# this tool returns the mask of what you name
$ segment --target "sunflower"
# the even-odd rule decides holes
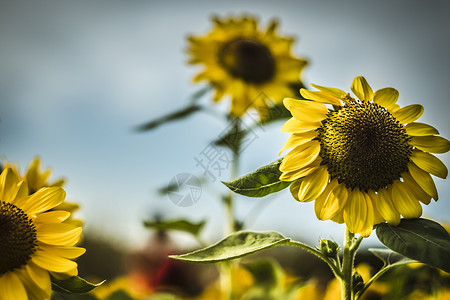
[[[28,191],[30,195],[40,189],[44,187],[48,187],[57,186],[61,187],[65,184],[65,180],[61,178],[56,180],[50,183],[49,178],[51,174],[51,170],[49,169],[40,170],[41,162],[40,157],[35,157],[30,164],[27,170],[23,176],[20,176],[19,167],[15,164],[13,164],[5,160],[5,168],[9,168],[13,169],[15,173],[19,175],[21,180],[26,181],[28,187]],[[79,226],[84,225],[82,220],[73,218],[73,213],[78,210],[80,206],[76,203],[65,201],[55,207],[51,210],[62,210],[70,212],[70,217],[63,222],[73,224]]]
[[[292,85],[300,85],[300,72],[306,64],[306,60],[293,57],[291,53],[291,47],[294,41],[293,37],[281,37],[276,34],[278,23],[273,19],[266,30],[259,30],[256,18],[248,16],[236,18],[221,19],[217,17],[213,17],[214,26],[213,30],[203,37],[189,37],[188,52],[190,56],[189,64],[203,64],[205,69],[194,77],[194,82],[207,81],[214,87],[215,93],[213,98],[215,102],[219,101],[225,96],[231,96],[232,101],[230,114],[239,117],[245,114],[248,109],[252,108],[257,109],[262,119],[267,112],[267,97],[275,103],[281,103],[283,97],[295,95]]]
[[[385,221],[394,226],[399,224],[401,215],[405,218],[419,218],[423,212],[420,202],[429,205],[431,198],[438,200],[438,193],[431,175],[446,179],[448,171],[445,165],[436,157],[429,153],[444,153],[450,150],[450,142],[445,138],[438,136],[439,132],[433,127],[424,123],[414,122],[423,114],[423,106],[415,104],[401,108],[396,104],[399,94],[394,88],[384,88],[374,92],[363,76],[354,78],[351,88],[357,99],[339,89],[314,85],[319,91],[300,90],[302,96],[309,100],[284,99],[284,104],[294,116],[284,124],[281,131],[293,133],[281,150],[293,148],[284,158],[280,166],[281,175],[280,180],[293,182],[290,189],[294,199],[303,202],[315,200],[315,214],[321,220],[332,220],[338,223],[345,223],[351,232],[369,236],[374,225]],[[335,109],[328,109],[325,104],[331,105]]]
[[[0,176],[0,299],[50,299],[52,290],[50,275],[60,279],[78,275],[77,263],[71,260],[83,254],[85,249],[73,246],[79,241],[82,228],[71,224],[61,223],[70,216],[69,212],[60,210],[48,211],[64,201],[65,191],[60,187],[48,187],[40,189],[29,196],[26,181],[21,181],[12,168],[6,168]]]

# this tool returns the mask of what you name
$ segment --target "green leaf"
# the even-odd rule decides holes
[[[439,224],[431,220],[419,218],[420,219],[402,219],[398,226],[394,226],[384,223],[377,225],[376,232],[380,241],[389,248],[405,256],[441,269],[450,273],[450,236],[446,230]]]
[[[193,104],[186,107],[158,118],[154,120],[148,122],[144,124],[140,125],[136,128],[137,131],[142,132],[152,130],[167,122],[169,122],[182,119],[189,116],[194,113],[201,110],[202,108],[201,106],[194,104]]]
[[[184,261],[200,263],[212,263],[231,260],[237,258],[248,255],[252,253],[286,243],[290,241],[290,239],[286,238],[280,234],[275,232],[266,232],[262,233],[246,231],[241,231],[232,234],[215,244],[193,252],[181,255],[172,255],[171,258]]]
[[[389,265],[400,262],[405,263],[409,263],[418,262],[415,260],[413,260],[406,257],[396,252],[389,249],[379,248],[369,248],[368,251],[375,255],[378,258],[386,265]]]
[[[197,223],[192,222],[182,219],[177,220],[161,221],[158,220],[154,221],[144,221],[144,226],[148,228],[156,229],[161,230],[167,230],[180,231],[189,233],[193,235],[199,235],[204,226],[206,222],[204,220]]]
[[[64,292],[58,292],[54,291],[51,296],[51,300],[98,300],[98,298],[91,294],[68,294]]]
[[[86,293],[90,291],[103,283],[104,281],[97,284],[90,283],[86,281],[86,280],[82,278],[77,276],[73,276],[64,280],[60,280],[53,277],[51,278],[52,286],[52,290],[70,294],[79,294]]]
[[[267,195],[273,193],[277,192],[289,186],[292,182],[280,181],[279,177],[283,173],[278,169],[283,159],[279,159],[272,163],[262,167],[253,172],[243,176],[235,180],[227,182],[223,182],[229,189],[236,193],[250,197],[262,197]]]

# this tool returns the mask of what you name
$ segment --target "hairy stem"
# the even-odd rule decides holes
[[[357,249],[353,245],[359,245],[360,241],[358,243],[354,243],[354,234],[352,233],[346,228],[344,243],[344,248],[342,266],[342,275],[341,282],[342,296],[342,300],[353,300],[353,293],[352,288],[353,284],[352,280],[354,260],[354,256]]]

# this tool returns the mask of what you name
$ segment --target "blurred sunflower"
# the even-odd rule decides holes
[[[215,88],[214,102],[220,101],[224,96],[231,96],[232,101],[230,113],[234,116],[241,117],[250,108],[256,108],[262,118],[267,112],[266,96],[276,103],[281,103],[282,99],[287,96],[294,97],[295,92],[291,85],[300,85],[300,72],[307,63],[305,59],[299,59],[292,56],[291,47],[294,41],[292,37],[279,37],[276,32],[278,23],[273,19],[266,30],[259,30],[256,18],[248,16],[237,18],[221,19],[217,17],[213,17],[214,26],[213,30],[203,37],[189,37],[188,52],[190,56],[189,64],[203,64],[205,69],[194,77],[194,82],[207,81]],[[260,97],[263,92],[265,97]]]
[[[351,89],[358,99],[353,98],[347,93],[339,89],[312,85],[320,91],[301,90],[302,96],[313,101],[286,98],[284,104],[294,116],[284,124],[281,131],[293,133],[281,150],[293,148],[284,158],[280,168],[282,172],[280,179],[286,181],[294,181],[290,188],[292,194],[296,200],[303,202],[315,200],[315,213],[320,220],[332,220],[339,223],[345,223],[351,232],[369,236],[373,225],[385,221],[395,226],[400,222],[400,215],[406,218],[416,218],[422,216],[421,202],[429,205],[431,198],[438,200],[437,190],[430,174],[442,178],[446,178],[448,171],[445,165],[431,153],[444,153],[450,150],[450,142],[445,138],[438,136],[439,132],[432,126],[415,122],[423,113],[423,106],[415,104],[401,108],[396,104],[399,94],[394,88],[384,88],[374,92],[364,77],[356,77],[353,81]],[[331,104],[335,110],[329,110],[324,104]]]
[[[51,169],[40,170],[41,162],[40,157],[35,157],[30,164],[27,170],[23,176],[20,176],[19,168],[16,164],[11,163],[6,160],[4,162],[5,165],[4,168],[9,168],[13,169],[15,173],[19,175],[21,179],[27,181],[28,191],[30,195],[40,189],[44,187],[50,187],[57,186],[61,187],[65,184],[65,180],[62,178],[56,180],[50,183],[49,178],[51,174]],[[72,202],[64,201],[56,207],[51,210],[62,210],[70,212],[70,217],[63,222],[73,224],[79,226],[83,226],[83,221],[73,218],[72,214],[79,209],[79,205]]]
[[[84,253],[85,249],[73,246],[79,241],[82,228],[71,224],[61,223],[70,216],[69,212],[60,210],[48,211],[64,201],[65,191],[60,187],[51,187],[43,188],[31,195],[28,194],[28,188],[25,181],[20,181],[16,173],[10,168],[6,168],[0,176],[0,299],[50,299],[52,289],[50,275],[60,279],[77,275],[77,263],[71,260],[78,257]]]

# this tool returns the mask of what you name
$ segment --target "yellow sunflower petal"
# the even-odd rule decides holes
[[[396,89],[388,87],[389,88],[385,88],[377,90],[373,95],[373,102],[383,107],[389,108],[397,102],[399,96],[399,92]]]
[[[422,208],[418,200],[414,199],[411,193],[405,189],[404,183],[397,180],[395,180],[392,185],[392,197],[394,205],[397,211],[406,218],[417,218],[421,216],[422,212]]]
[[[325,119],[328,113],[328,109],[324,104],[316,102],[303,100],[298,100],[290,98],[284,98],[283,102],[285,106],[292,114],[297,120],[311,122],[316,122]]]
[[[71,213],[66,211],[59,210],[57,211],[52,211],[39,214],[34,220],[35,223],[60,223],[64,221],[68,218],[70,217]]]
[[[281,172],[292,171],[297,170],[309,164],[314,161],[317,157],[320,151],[320,143],[317,141],[311,141],[296,147],[292,150],[284,157],[282,162],[279,168]]]
[[[346,96],[346,93],[343,91],[337,88],[327,87],[316,85],[311,83],[311,85],[317,89],[338,99],[340,99]]]
[[[424,171],[418,167],[413,163],[408,163],[408,168],[409,172],[418,185],[429,195],[433,198],[433,199],[438,200],[438,193],[435,185],[433,180],[430,175],[430,174]]]
[[[348,196],[348,192],[344,185],[338,184],[337,180],[333,180],[326,188],[322,194],[316,199],[315,204],[315,208],[316,216],[321,220],[327,220],[333,218],[337,213],[343,209],[347,200]]]
[[[310,122],[300,121],[293,117],[292,118],[285,122],[281,129],[281,132],[300,133],[306,132],[317,129],[317,128],[321,126],[321,122]]]
[[[29,262],[25,267],[25,269],[28,275],[31,279],[40,289],[44,291],[48,294],[50,294],[51,290],[51,282],[50,277],[48,271],[36,265],[32,262]]]
[[[313,162],[308,165],[293,171],[285,172],[284,171],[280,177],[281,182],[282,181],[293,181],[302,177],[306,176],[310,174],[318,168],[322,160],[320,157],[316,157],[318,158]]]
[[[413,122],[419,118],[423,113],[424,109],[422,105],[416,104],[412,104],[414,105],[409,105],[401,108],[390,113],[400,122],[398,123],[404,124]]]
[[[351,85],[351,89],[356,96],[362,101],[370,101],[372,98],[373,93],[372,89],[366,80],[363,76],[357,76],[359,77],[355,77]]]
[[[46,270],[54,272],[66,272],[71,270],[77,267],[77,263],[68,259],[53,255],[43,250],[37,249],[33,256],[31,257],[31,261],[40,267]]]
[[[378,224],[384,222],[385,220],[381,215],[377,206],[378,201],[379,197],[373,190],[369,190],[367,193],[367,195],[371,198],[372,206],[373,204],[374,216],[374,224]]]
[[[431,202],[431,196],[426,193],[416,182],[408,172],[405,172],[401,174],[405,185],[406,190],[410,191],[414,196],[414,198],[427,205]]]
[[[70,277],[77,276],[78,274],[78,269],[79,268],[75,267],[69,270],[64,272],[65,273],[51,272],[51,274],[52,276],[59,280],[64,280]]]
[[[363,192],[362,193],[365,199],[365,202],[367,206],[367,214],[363,227],[359,232],[361,236],[366,237],[370,236],[371,233],[373,228],[374,222],[374,206],[372,202],[372,199],[367,193]]]
[[[301,95],[306,99],[308,99],[316,101],[322,103],[330,104],[340,106],[342,105],[341,101],[337,98],[330,94],[318,91],[310,91],[302,88],[300,91]]]
[[[322,193],[326,186],[328,182],[329,178],[329,174],[326,167],[319,167],[319,168],[301,180],[298,193],[298,198],[300,202],[308,202],[314,200]]]
[[[10,168],[5,168],[7,169],[3,170],[0,176],[0,201],[7,202],[12,202],[15,198],[19,189],[18,185],[19,183],[19,179],[16,173]]]
[[[0,277],[0,299],[5,300],[12,300],[14,299],[27,300],[28,298],[25,288],[22,282],[17,275],[13,272],[9,272],[4,274]]]
[[[49,224],[36,224],[37,232],[37,237],[38,241],[48,244],[52,245],[71,246],[75,245],[79,240],[81,234],[82,228],[71,224],[61,223],[53,223]]]
[[[357,233],[364,229],[364,224],[368,214],[368,209],[367,205],[366,200],[363,194],[359,189],[360,188],[356,188],[349,192],[349,198],[346,205],[344,209],[343,215],[345,223],[351,233]]]
[[[413,150],[412,154],[410,158],[414,163],[416,165],[423,170],[431,174],[444,179],[448,176],[448,170],[444,163],[436,157],[429,153],[416,150]]]
[[[442,137],[438,136],[413,136],[409,142],[412,145],[418,149],[419,149],[426,152],[435,153],[445,153],[449,151],[450,149],[450,142],[446,139]]]
[[[46,188],[42,188],[35,193],[30,196],[28,200],[21,208],[28,214],[37,214],[44,211],[48,210],[54,207],[64,201],[65,195],[65,191],[60,187],[50,187]]]
[[[281,155],[282,151],[298,146],[313,139],[313,138],[317,137],[318,133],[316,131],[312,130],[307,132],[296,134],[292,134],[286,142],[281,150],[280,149],[279,155]]]
[[[378,200],[376,204],[378,211],[383,218],[391,225],[396,226],[400,223],[400,215],[399,213],[396,209],[393,203],[392,197],[387,189],[383,188],[378,191]],[[392,189],[392,186],[387,187]]]
[[[86,249],[79,247],[56,246],[53,246],[41,244],[40,243],[39,247],[50,254],[61,257],[69,259],[74,259],[80,256],[86,252]]]
[[[416,122],[412,122],[414,123],[409,123],[405,126],[404,127],[406,131],[407,134],[411,136],[426,136],[439,134],[438,130],[433,127],[433,126],[427,124]]]

